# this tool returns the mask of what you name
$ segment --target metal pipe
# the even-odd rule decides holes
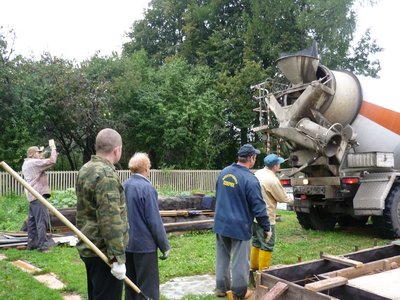
[[[62,222],[69,228],[97,255],[108,265],[111,267],[111,265],[108,261],[108,259],[104,253],[103,253],[77,228],[66,218],[50,203],[41,195],[26,182],[22,177],[3,161],[0,164],[2,168],[6,171],[11,175],[29,191],[38,200],[52,213]],[[143,297],[143,299],[150,300],[150,298],[143,294],[139,288],[127,277],[125,275],[124,280],[125,284],[132,288],[136,293]]]

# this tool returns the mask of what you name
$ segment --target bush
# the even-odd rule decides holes
[[[54,191],[52,192],[52,196],[49,200],[49,201],[54,207],[59,209],[61,208],[65,208],[76,207],[77,203],[76,193],[74,188],[68,188],[67,190],[63,191]]]

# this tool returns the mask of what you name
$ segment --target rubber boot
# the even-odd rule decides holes
[[[259,266],[259,253],[260,249],[253,246],[251,246],[250,263],[250,270],[254,270],[252,271],[258,270]]]
[[[259,253],[258,271],[263,271],[264,269],[268,269],[270,266],[272,257],[272,253],[271,251],[261,250],[260,248]]]

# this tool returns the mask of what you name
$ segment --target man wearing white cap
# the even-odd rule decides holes
[[[261,271],[264,269],[269,268],[271,262],[275,241],[276,208],[278,202],[285,203],[292,203],[293,201],[291,197],[286,193],[276,175],[276,174],[280,169],[280,164],[284,162],[284,159],[274,154],[269,154],[264,159],[264,168],[255,172],[255,176],[259,179],[263,198],[267,205],[267,211],[271,226],[272,236],[270,240],[267,243],[264,238],[264,232],[257,223],[253,223],[253,231],[251,252],[250,259],[250,269],[254,271],[257,270]]]
[[[22,173],[26,181],[40,194],[45,198],[50,198],[50,189],[46,172],[45,171],[55,165],[57,157],[56,147],[54,141],[55,140],[49,140],[49,146],[51,150],[50,158],[44,159],[42,156],[42,150],[36,146],[29,147],[27,151],[27,156],[22,166]],[[49,241],[46,234],[49,227],[49,214],[47,208],[41,204],[39,200],[33,195],[26,190],[26,195],[29,202],[29,213],[27,223],[28,238],[27,249],[30,250],[37,249],[42,252],[48,251],[49,247]]]

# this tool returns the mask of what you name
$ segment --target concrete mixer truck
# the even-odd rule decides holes
[[[330,230],[337,224],[346,226],[366,224],[370,217],[373,223],[384,238],[400,237],[400,98],[395,86],[386,86],[381,80],[355,76],[352,72],[331,70],[320,63],[315,47],[298,52],[286,54],[277,60],[277,65],[281,72],[280,76],[252,86],[260,106],[254,110],[259,112],[260,125],[254,128],[266,141],[273,137],[286,146],[289,153],[288,163],[290,167],[288,177],[293,190],[294,200],[293,209],[301,226],[307,229]]]

